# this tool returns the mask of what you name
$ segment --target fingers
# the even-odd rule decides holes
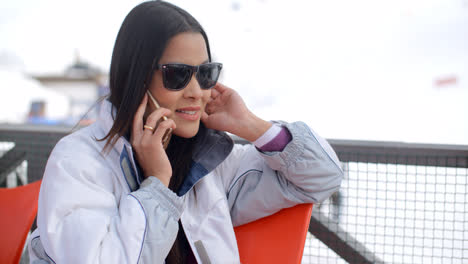
[[[201,121],[205,122],[207,120],[208,116],[207,112],[203,111],[201,117]]]
[[[172,132],[168,130],[173,130],[177,127],[175,123],[172,119],[168,119],[161,122],[163,116],[168,116],[172,112],[168,109],[163,108],[159,108],[147,117],[145,125],[154,128],[152,129],[144,129],[143,136],[141,140],[141,143],[148,146],[156,144],[161,144],[167,130],[168,131],[167,133]]]
[[[216,91],[218,91],[216,92],[222,93],[228,89],[229,89],[228,87],[224,85],[219,82],[217,82],[217,83],[213,88],[215,89],[211,89]]]
[[[211,97],[212,99],[216,99],[217,97],[225,92],[229,89],[228,87],[218,82],[211,90]]]
[[[142,127],[143,129],[143,117],[146,109],[147,101],[148,99],[146,94],[145,94],[135,114],[133,121],[132,129],[132,133],[133,137],[137,137],[138,138],[142,136],[143,132]]]
[[[168,120],[161,121],[154,130],[154,131],[149,129],[145,129],[145,133],[141,141],[141,145],[149,148],[153,148],[150,146],[156,146],[158,145],[165,148],[168,145],[164,146],[162,145],[164,144],[163,140],[167,140],[169,138],[170,134],[176,127],[174,120],[170,119],[166,119]]]
[[[177,127],[176,126],[175,122],[171,119],[168,119],[159,123],[157,128],[153,136],[159,139],[158,143],[159,142],[162,142],[162,140],[168,130],[173,130]]]
[[[213,102],[214,103],[207,104],[205,108],[205,112],[203,113],[206,113],[208,115],[212,114],[215,111],[216,107],[215,103]],[[202,113],[202,117],[203,119],[203,115]]]
[[[211,89],[211,97],[213,100],[217,98],[220,94],[220,92],[219,92],[215,89]]]
[[[205,111],[209,114],[211,114],[217,110],[218,109],[222,109],[226,104],[225,100],[221,99],[223,98],[218,97],[217,99],[213,99],[207,103],[205,107]]]
[[[149,129],[144,129],[144,134],[152,135],[156,130],[157,125],[158,127],[158,121],[159,123],[163,116],[167,116],[171,114],[171,111],[168,109],[164,108],[160,108],[154,111],[147,117],[145,125],[149,126],[153,128],[153,130]]]

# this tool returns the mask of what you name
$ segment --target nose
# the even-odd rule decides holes
[[[188,85],[183,89],[184,93],[184,97],[189,98],[198,99],[202,97],[203,93],[201,88],[195,75],[197,74],[195,72],[192,76],[190,81]]]

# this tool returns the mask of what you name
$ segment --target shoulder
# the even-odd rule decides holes
[[[222,167],[229,166],[237,166],[244,158],[246,153],[251,152],[254,150],[254,146],[250,143],[246,144],[242,144],[236,143],[237,144],[233,144],[232,150],[230,152],[220,165]]]
[[[108,159],[109,159],[103,151],[105,143],[104,141],[100,141],[95,132],[95,128],[93,125],[83,128],[64,137],[58,142],[52,151],[48,159],[44,175],[44,180],[47,180],[47,178],[53,176],[55,182],[56,181],[67,176],[75,177],[88,178],[92,177],[94,175],[99,175],[109,170]]]
[[[222,163],[216,168],[215,172],[220,178],[223,182],[224,188],[227,190],[237,176],[243,174],[248,171],[255,170],[262,170],[264,166],[263,160],[258,151],[253,145],[249,143],[250,144],[234,144],[233,149]]]
[[[70,155],[79,156],[83,154],[87,155],[91,153],[97,152],[101,152],[106,142],[99,140],[104,137],[95,132],[97,131],[95,124],[82,128],[60,139],[52,151],[51,155],[55,155],[59,153],[62,155],[66,156]]]

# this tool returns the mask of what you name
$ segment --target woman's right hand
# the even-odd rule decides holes
[[[172,168],[162,143],[162,138],[168,128],[172,128],[174,130],[176,126],[174,121],[170,119],[164,121],[160,121],[163,116],[167,116],[171,114],[171,110],[162,107],[150,113],[146,119],[146,123],[144,123],[144,116],[146,109],[148,100],[148,96],[145,94],[142,101],[135,114],[132,128],[131,143],[136,155],[136,158],[143,170],[144,177],[153,176],[157,177],[164,185],[168,186],[172,175]],[[144,127],[144,125],[154,128],[153,130]]]

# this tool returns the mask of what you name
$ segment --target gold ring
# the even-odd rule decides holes
[[[154,128],[150,126],[146,125],[144,125],[144,129],[148,129],[152,131],[154,131]]]

